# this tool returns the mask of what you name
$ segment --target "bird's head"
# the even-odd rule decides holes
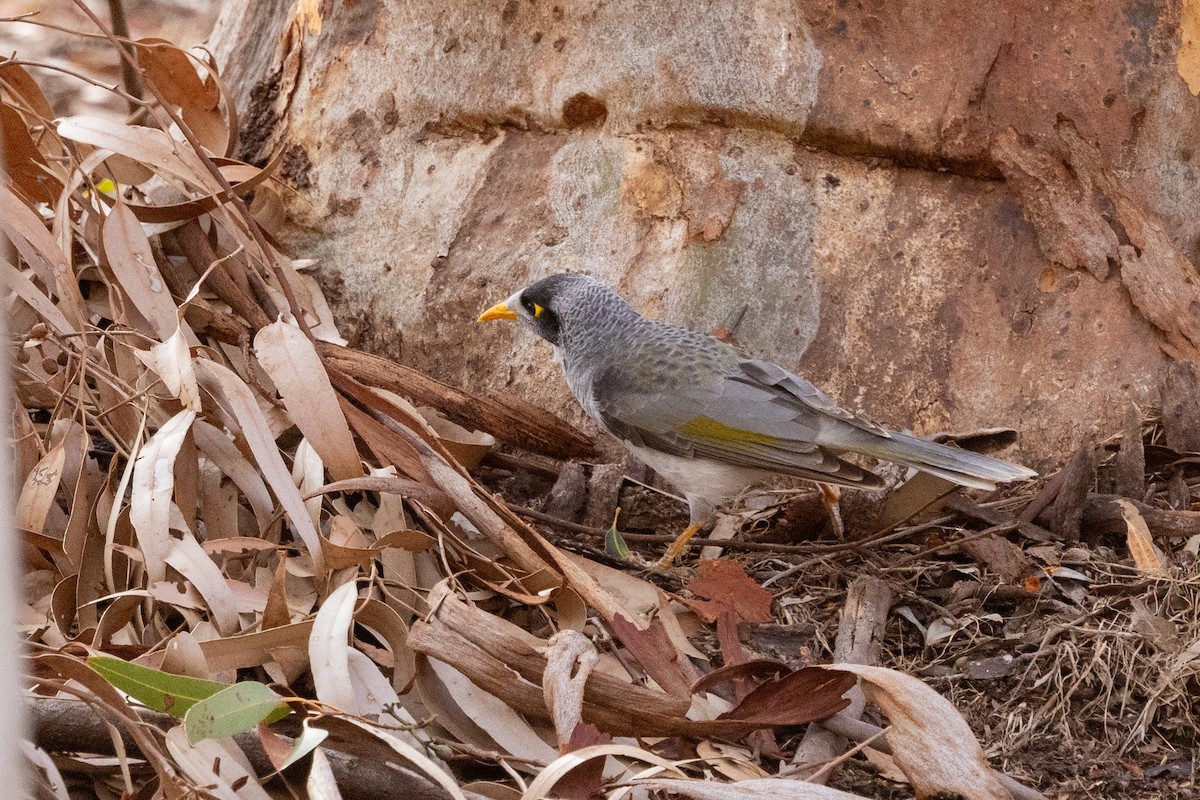
[[[549,276],[515,293],[505,300],[489,308],[478,317],[479,322],[501,319],[518,321],[528,326],[540,336],[556,346],[562,344],[564,329],[592,323],[615,312],[623,314],[627,308],[632,313],[627,304],[614,292],[588,276],[564,273]]]

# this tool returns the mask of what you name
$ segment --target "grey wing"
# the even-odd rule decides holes
[[[890,439],[892,432],[839,406],[812,384],[800,377],[769,362],[755,359],[743,361],[739,366],[753,384],[760,387],[772,387],[781,391],[784,402],[794,404],[798,402],[821,415],[878,436]],[[826,423],[825,428],[831,427]]]
[[[601,421],[612,433],[638,446],[647,446],[679,456],[709,458],[744,467],[850,486],[876,486],[881,482],[875,475],[839,458],[833,449],[821,445],[830,426],[855,425],[887,437],[887,432],[842,410],[805,380],[767,362],[738,358],[718,359],[717,368],[700,378],[695,371],[653,384],[637,379],[637,369],[609,369],[600,374],[592,387],[594,407]]]

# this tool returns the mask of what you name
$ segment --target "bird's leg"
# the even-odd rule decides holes
[[[661,558],[655,565],[656,569],[665,568],[671,566],[676,558],[685,550],[690,539],[694,537],[700,530],[703,526],[703,522],[693,522],[675,539]]]
[[[715,509],[712,504],[701,498],[689,496],[688,500],[690,515],[690,524],[668,548],[662,557],[655,565],[655,569],[661,569],[671,566],[675,559],[684,552],[689,541],[707,524],[711,521],[715,513]]]
[[[840,511],[840,491],[838,487],[823,483],[818,483],[822,496],[822,500],[830,519],[833,528],[839,539],[844,537],[845,528]]]

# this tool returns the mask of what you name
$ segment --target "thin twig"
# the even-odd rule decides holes
[[[123,0],[108,0],[109,9],[112,31],[118,39],[128,42],[130,36],[130,32],[124,7]],[[137,70],[130,59],[121,59],[122,82],[129,94],[141,100],[143,96],[143,87]],[[140,107],[140,103],[130,100],[129,104],[131,113],[136,113]],[[116,46],[121,50],[131,54],[128,44],[117,42]]]

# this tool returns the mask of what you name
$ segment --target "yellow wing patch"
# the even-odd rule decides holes
[[[704,415],[700,415],[685,423],[679,428],[679,432],[684,435],[696,438],[738,443],[750,443],[771,445],[778,441],[773,437],[755,432],[743,430],[728,426]]]

